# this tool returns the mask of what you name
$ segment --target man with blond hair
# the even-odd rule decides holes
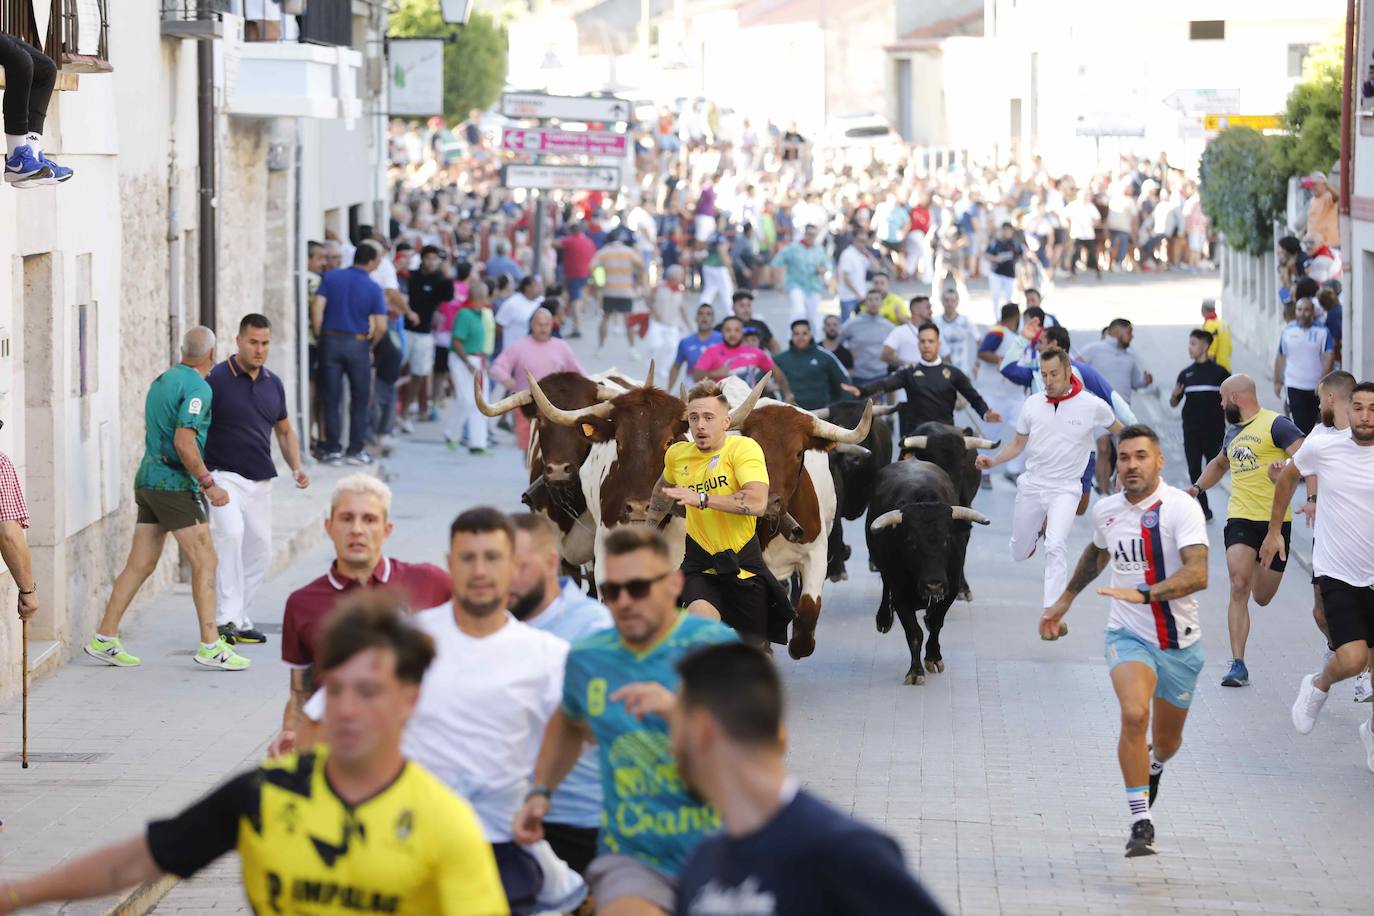
[[[384,482],[361,472],[339,480],[332,491],[329,515],[323,523],[337,556],[326,573],[289,595],[283,617],[282,658],[290,670],[290,691],[284,711],[281,731],[269,747],[269,755],[279,755],[305,743],[297,733],[304,720],[301,709],[315,688],[316,643],[319,630],[341,600],[356,590],[390,586],[406,596],[408,610],[413,612],[441,605],[451,598],[451,581],[447,572],[432,563],[406,563],[383,556],[383,547],[393,528],[389,517],[392,493]]]

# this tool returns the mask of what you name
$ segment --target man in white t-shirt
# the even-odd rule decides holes
[[[837,260],[838,295],[840,306],[840,318],[843,323],[857,310],[860,303],[866,296],[868,288],[867,274],[872,267],[867,250],[869,243],[869,235],[867,229],[857,228],[854,233],[851,243],[842,251]]]
[[[956,289],[950,285],[941,292],[942,313],[934,317],[933,321],[939,329],[942,348],[947,355],[948,361],[972,378],[974,374],[975,355],[978,344],[977,329],[969,317],[959,312],[959,295]]]
[[[1100,278],[1101,270],[1097,255],[1096,240],[1096,227],[1100,217],[1100,213],[1092,201],[1088,189],[1081,189],[1075,201],[1067,205],[1064,210],[1064,217],[1067,221],[1069,235],[1073,244],[1073,251],[1069,262],[1071,273],[1077,274],[1080,254],[1084,257],[1085,266],[1093,268]]]
[[[505,350],[528,335],[530,319],[543,303],[543,281],[537,274],[531,274],[524,277],[519,283],[517,292],[506,299],[501,305],[494,316],[494,320],[501,333],[500,349]]]
[[[1112,571],[1111,585],[1097,592],[1111,599],[1104,649],[1122,714],[1118,754],[1133,823],[1125,856],[1154,855],[1155,832],[1149,812],[1156,799],[1164,763],[1179,751],[1187,714],[1204,661],[1196,593],[1206,589],[1208,578],[1208,542],[1205,519],[1198,503],[1187,493],[1162,482],[1160,475],[1165,462],[1156,433],[1146,425],[1131,425],[1120,430],[1117,471],[1120,491],[1098,501],[1093,510],[1093,542],[1087,546],[1067,587],[1039,621],[1041,639],[1055,640],[1068,633],[1062,620],[1076,596],[1110,563]]]
[[[995,456],[978,456],[976,466],[982,471],[1011,460],[1027,450],[1026,469],[1018,479],[1010,545],[1011,558],[1017,563],[1032,557],[1043,533],[1046,559],[1042,607],[1048,608],[1062,595],[1067,577],[1066,541],[1082,494],[1081,478],[1088,463],[1095,427],[1107,427],[1112,434],[1124,428],[1108,403],[1086,391],[1072,369],[1068,353],[1055,347],[1041,353],[1040,364],[1045,390],[1028,396],[1018,417],[1015,438]]]
[[[1321,593],[1331,643],[1336,649],[1321,671],[1303,677],[1292,711],[1292,721],[1301,735],[1312,731],[1332,684],[1360,674],[1369,664],[1369,647],[1374,644],[1374,514],[1368,511],[1369,494],[1374,492],[1374,381],[1356,384],[1351,396],[1349,437],[1322,435],[1307,438],[1275,485],[1273,514],[1260,553],[1261,561],[1285,554],[1281,533],[1282,521],[1300,476],[1317,475],[1320,482],[1320,498],[1312,558],[1313,573]],[[1359,732],[1369,769],[1374,773],[1374,734],[1368,721],[1362,723]]]
[[[1334,340],[1327,326],[1315,323],[1315,304],[1309,299],[1299,299],[1296,308],[1296,319],[1282,329],[1274,366],[1274,388],[1276,396],[1286,399],[1289,407],[1288,414],[1304,435],[1309,434],[1318,421],[1319,408],[1316,390],[1319,381],[1332,370],[1334,362]]]

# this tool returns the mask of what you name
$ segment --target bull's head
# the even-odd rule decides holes
[[[578,471],[587,454],[589,444],[578,432],[553,426],[539,431],[537,423],[531,438],[530,453],[527,457],[532,474],[538,474],[544,485],[555,490],[580,488]],[[544,377],[541,381],[545,392],[552,402],[566,409],[584,407],[612,397],[619,393],[618,389],[571,372],[558,372]],[[533,395],[528,389],[510,395],[490,405],[484,397],[480,372],[474,379],[474,398],[479,411],[489,417],[497,417],[516,409],[528,412],[533,406]],[[532,485],[541,482],[532,479]]]
[[[919,589],[918,599],[930,602],[942,600],[951,588],[958,588],[960,584],[948,582],[948,566],[953,543],[954,525],[972,523],[988,526],[990,519],[975,510],[962,506],[951,506],[943,502],[921,502],[907,504],[879,515],[870,522],[870,530],[888,537],[901,538],[901,547],[895,552],[903,561],[916,564],[911,574]]]

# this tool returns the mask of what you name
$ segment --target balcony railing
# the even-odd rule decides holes
[[[352,0],[308,0],[304,14],[300,19],[300,41],[310,43],[347,47],[353,44]]]
[[[108,61],[108,27],[107,0],[0,0],[0,32],[11,35],[41,49],[59,65],[60,70],[70,73],[108,73],[112,68]],[[44,33],[40,36],[34,13],[35,1],[47,8],[48,20]]]
[[[232,0],[161,0],[161,34],[168,37],[200,39],[215,39],[223,36],[223,14],[231,12]]]

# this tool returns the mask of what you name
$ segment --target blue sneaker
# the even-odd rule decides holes
[[[73,177],[74,172],[72,168],[63,166],[56,163],[49,159],[46,154],[40,151],[37,155],[40,162],[51,170],[53,174],[53,181],[56,183],[61,183],[66,181]]]
[[[52,183],[54,176],[52,169],[45,165],[34,152],[31,146],[26,144],[17,148],[5,161],[5,182],[14,184],[18,187],[32,187]]]
[[[1241,687],[1249,685],[1249,679],[1248,670],[1242,659],[1233,659],[1231,666],[1228,672],[1221,682],[1221,686],[1228,687]]]

